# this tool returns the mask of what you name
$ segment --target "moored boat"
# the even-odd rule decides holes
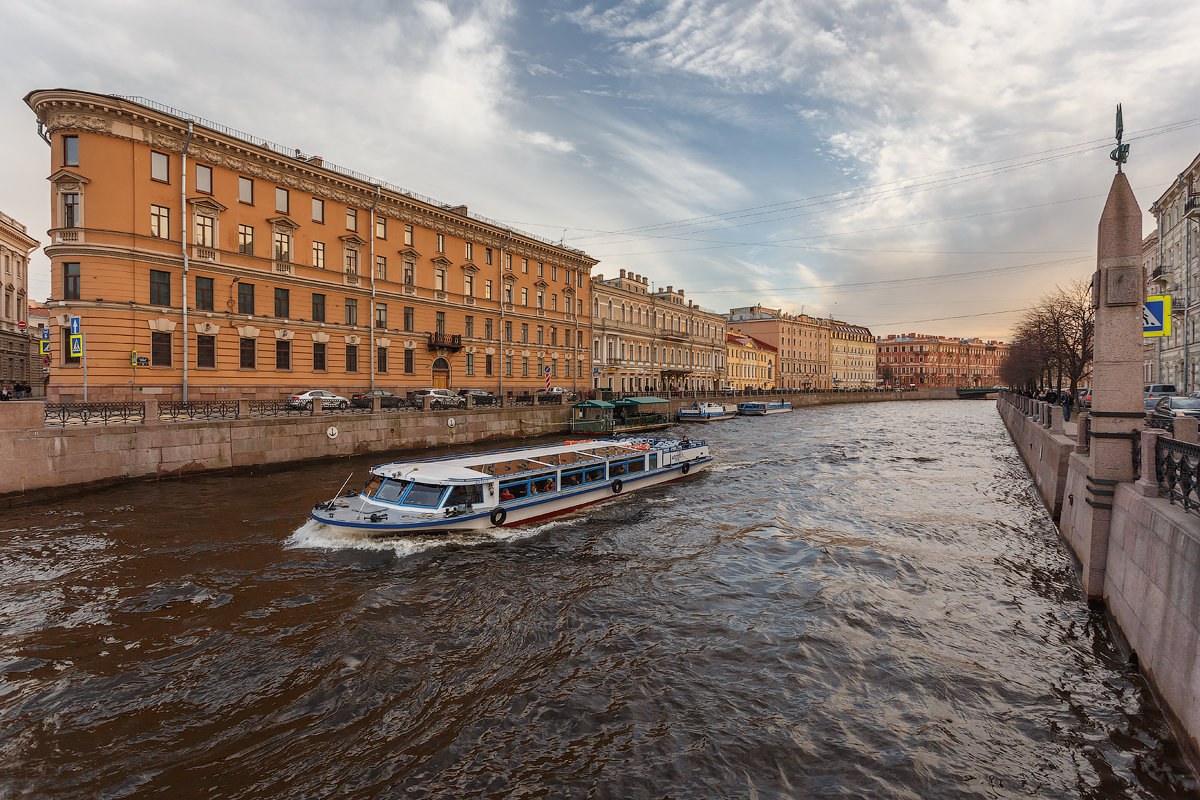
[[[763,415],[790,412],[792,408],[790,401],[780,400],[778,401],[754,401],[737,404],[737,412],[740,415]]]
[[[676,414],[676,420],[680,422],[705,422],[730,419],[737,415],[737,405],[697,401],[693,405],[680,408]]]
[[[385,535],[435,533],[493,528],[554,516],[622,493],[674,480],[706,467],[712,460],[706,441],[645,438],[646,437],[577,441],[468,455],[379,465],[373,468],[364,489],[315,505],[311,513],[313,520],[340,528]]]

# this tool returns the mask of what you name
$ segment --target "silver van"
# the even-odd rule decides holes
[[[1144,386],[1144,409],[1153,409],[1158,399],[1164,396],[1173,396],[1177,394],[1176,386],[1173,384],[1149,384]]]

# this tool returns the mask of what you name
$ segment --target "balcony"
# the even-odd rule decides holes
[[[344,285],[351,286],[358,286],[360,281],[360,277],[356,271],[346,270],[344,274],[343,281]]]
[[[428,334],[428,350],[446,350],[457,351],[463,348],[462,336],[456,334],[452,335],[439,332],[433,332]]]
[[[75,244],[83,242],[84,238],[82,229],[75,228],[59,229],[53,233],[54,244]]]
[[[199,261],[204,261],[211,262],[215,261],[217,255],[216,250],[210,247],[198,245],[193,245],[192,254],[192,258]]]
[[[292,274],[293,270],[293,265],[286,261],[274,261],[272,266],[273,272],[281,274]]]

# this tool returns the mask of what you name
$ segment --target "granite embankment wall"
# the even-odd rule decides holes
[[[0,403],[0,495],[0,501],[12,502],[85,487],[103,485],[130,479],[153,479],[206,471],[244,468],[377,453],[398,452],[490,441],[517,440],[568,432],[571,407],[547,405],[443,411],[366,414],[320,414],[286,417],[191,421],[150,421],[146,423],[53,427],[44,426],[43,403],[36,401]],[[899,392],[797,394],[790,397],[795,407],[847,403],[954,398],[953,389]],[[672,399],[671,414],[694,399]],[[736,398],[712,398],[718,401],[731,401]]]
[[[1159,697],[1193,765],[1200,768],[1200,518],[1158,496],[1155,480],[1145,480],[1113,486],[1111,521],[1106,530],[1096,530],[1090,505],[1086,504],[1089,463],[1084,444],[1062,432],[1060,409],[1053,409],[1052,429],[1002,398],[997,407],[1065,541],[1080,561],[1082,574],[1101,577],[1085,588],[1093,600],[1100,600]],[[1045,419],[1044,408],[1032,408],[1040,419]]]

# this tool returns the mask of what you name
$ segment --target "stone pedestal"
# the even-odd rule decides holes
[[[1157,441],[1162,432],[1158,429],[1147,429],[1140,432],[1141,475],[1136,482],[1134,487],[1138,494],[1147,497],[1156,497],[1159,493],[1157,481],[1155,464],[1156,458]]]
[[[1089,415],[1081,413],[1077,416],[1076,423],[1077,426],[1075,452],[1080,454],[1088,452],[1088,433]]]
[[[1185,442],[1191,444],[1200,444],[1200,421],[1193,417],[1178,417],[1173,420],[1173,433],[1172,438],[1178,441]]]

